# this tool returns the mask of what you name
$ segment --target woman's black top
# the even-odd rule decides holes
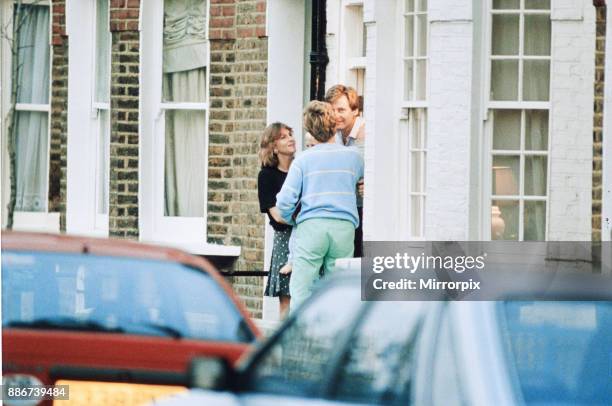
[[[287,173],[282,171],[275,167],[262,167],[258,176],[258,193],[261,213],[267,213],[270,221],[270,225],[277,231],[282,231],[290,228],[292,226],[276,222],[270,214],[268,210],[276,205],[276,196],[280,191],[287,175]]]

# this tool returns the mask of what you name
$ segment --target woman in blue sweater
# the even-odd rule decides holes
[[[276,197],[276,206],[280,215],[285,222],[291,224],[291,217],[300,202],[302,207],[295,221],[297,225],[292,255],[293,269],[290,283],[291,309],[295,309],[300,304],[311,294],[312,286],[319,277],[319,270],[323,264],[327,273],[333,272],[336,258],[352,258],[355,228],[359,225],[355,193],[357,183],[363,176],[364,165],[360,152],[355,148],[335,144],[335,117],[333,109],[329,103],[313,101],[308,104],[304,112],[304,127],[319,143],[301,154],[293,161],[281,190]]]

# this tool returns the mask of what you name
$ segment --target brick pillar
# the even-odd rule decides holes
[[[138,28],[140,0],[111,0],[110,11],[110,29],[112,37],[111,64],[111,129],[110,152],[109,223],[109,235],[134,239],[138,239],[138,167],[139,145],[138,123],[139,107],[139,46],[140,34]]]
[[[66,190],[67,150],[67,102],[68,80],[68,40],[66,35],[65,12],[65,0],[57,0],[52,2],[52,70],[51,75],[50,120],[51,126],[49,161],[49,188],[48,192],[49,200],[48,204],[49,212],[60,212],[60,230],[65,232],[66,224]]]
[[[593,144],[593,171],[592,212],[592,241],[601,241],[602,188],[602,168],[603,146],[603,117],[604,95],[604,75],[605,53],[606,17],[606,5],[596,7],[596,43],[595,66],[594,121]]]
[[[268,42],[265,36],[265,0],[211,0],[209,32],[211,51],[209,147],[209,161],[207,234],[210,242],[241,246],[241,255],[234,265],[234,270],[263,270],[264,224],[263,217],[259,211],[257,192],[257,177],[259,166],[257,155],[260,135],[266,124],[267,64],[267,50]],[[231,281],[235,290],[255,317],[261,317],[262,307],[262,277],[234,277]]]

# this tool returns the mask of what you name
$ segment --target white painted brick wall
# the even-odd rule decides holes
[[[472,3],[466,0],[443,0],[430,3],[429,84],[426,225],[426,238],[432,240],[467,239],[469,227],[469,188],[471,116],[472,50],[474,30],[472,22]],[[558,6],[553,12],[553,58],[551,82],[551,158],[549,189],[548,237],[552,240],[590,240],[591,215],[592,137],[595,19],[593,7],[589,0],[581,0],[581,8],[571,1],[557,2]],[[393,171],[393,157],[389,154],[398,138],[398,134],[388,132],[393,126],[386,123],[392,115],[387,110],[400,110],[398,105],[389,104],[390,90],[383,85],[389,81],[387,67],[391,62],[380,52],[392,45],[380,34],[389,35],[388,20],[381,21],[381,2],[366,0],[364,4],[364,20],[368,23],[365,107],[367,133],[365,158],[366,162],[365,240],[380,240],[392,235],[389,219],[399,210],[409,208],[408,201],[390,202],[394,196],[388,191],[397,184],[398,171]],[[334,61],[330,61],[329,73],[334,71]],[[333,40],[327,43],[334,46]]]
[[[432,21],[430,25],[429,68],[429,96],[427,173],[426,228],[426,238],[432,240],[466,240],[468,235],[469,209],[469,161],[471,97],[472,51],[472,21],[447,21],[451,17],[447,15],[444,21]]]
[[[592,149],[594,57],[595,37],[595,12],[592,2],[584,0],[580,2],[562,2],[554,3],[552,28],[553,32],[551,78],[550,154],[548,240],[591,240]]]

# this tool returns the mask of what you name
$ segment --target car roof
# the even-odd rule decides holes
[[[1,236],[2,250],[35,251],[81,254],[85,255],[89,254],[150,260],[169,261],[189,266],[207,274],[217,282],[236,305],[238,309],[256,335],[260,337],[260,332],[249,316],[244,306],[238,299],[230,286],[211,263],[205,258],[189,254],[177,249],[170,248],[123,239],[101,238],[55,234],[13,231],[2,231]]]

